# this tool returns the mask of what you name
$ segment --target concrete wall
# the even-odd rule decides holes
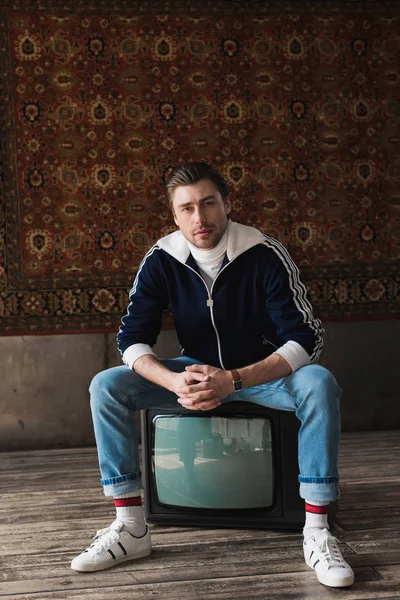
[[[8,450],[92,445],[94,441],[89,405],[88,387],[92,377],[101,370],[121,363],[115,340],[115,334],[78,334],[76,335],[0,337],[0,451]],[[342,409],[342,430],[400,428],[400,400],[398,366],[400,330],[400,321],[378,321],[380,322],[326,323],[325,351],[321,363],[334,373],[343,390]],[[155,348],[159,356],[173,356],[180,352],[174,331],[163,331]]]

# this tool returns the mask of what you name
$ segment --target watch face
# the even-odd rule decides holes
[[[241,391],[243,389],[243,385],[242,380],[238,380],[233,382],[234,386],[234,391]]]

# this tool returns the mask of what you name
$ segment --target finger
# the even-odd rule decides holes
[[[185,392],[185,394],[199,394],[205,392],[213,392],[215,395],[215,392],[208,382],[198,382],[198,383],[186,387]]]
[[[183,402],[179,402],[183,407],[189,410],[197,410],[197,408],[190,405],[187,405],[187,404]]]
[[[211,410],[211,409],[215,408],[221,404],[220,400],[218,398],[214,398],[208,401],[196,402],[193,403],[191,400],[184,399],[182,398],[178,398],[178,402],[184,407],[190,410],[205,411]]]
[[[211,375],[207,372],[209,368],[207,365],[190,365],[184,368],[190,372],[193,376],[200,377],[199,381],[208,381],[211,379]]]
[[[191,372],[190,375],[193,381],[194,380],[199,382],[208,381],[210,378],[210,376],[206,374],[198,372]]]
[[[197,400],[185,399],[185,400],[189,402],[191,406],[198,409],[202,409],[206,406],[208,407],[215,403],[220,403],[220,399],[217,397],[213,396],[213,397],[205,399],[195,399]]]
[[[197,406],[192,400],[184,398],[178,398],[177,400],[179,404],[180,404],[185,408],[191,410],[198,410]]]
[[[181,383],[182,383],[182,388],[185,384],[187,386],[191,385],[195,385],[206,380],[204,374],[198,373],[187,373],[185,377]]]
[[[199,402],[210,399],[215,397],[215,390],[209,389],[204,389],[200,390],[199,387],[200,384],[192,387],[190,387],[179,390],[178,396],[182,398]]]
[[[197,410],[206,411],[211,410],[215,408],[221,404],[220,400],[216,398],[212,399],[212,400],[204,402],[197,404]]]
[[[194,372],[206,374],[209,368],[207,365],[201,365],[196,364],[192,365],[189,365],[185,367],[186,371],[191,372],[189,373],[194,373]]]
[[[215,395],[215,392],[211,393],[212,394],[206,393],[191,395],[179,395],[177,401],[182,400],[189,404],[194,406],[206,402],[210,402],[214,400],[220,401],[220,398]]]
[[[197,394],[204,391],[212,391],[212,387],[210,386],[208,382],[197,382],[191,385],[187,385],[183,387],[177,388],[177,394],[185,396]]]

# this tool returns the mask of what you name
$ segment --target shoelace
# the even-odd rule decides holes
[[[328,533],[327,530],[323,530],[326,536],[322,543],[318,543],[315,539],[315,544],[316,548],[320,551],[322,560],[328,563],[329,566],[343,566],[343,559],[335,538]]]
[[[113,542],[118,541],[119,537],[119,532],[123,525],[120,521],[116,520],[108,527],[97,531],[93,539],[93,541],[89,548],[97,554],[102,551],[107,549]]]

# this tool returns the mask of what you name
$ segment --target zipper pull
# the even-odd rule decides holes
[[[214,303],[212,298],[210,295],[209,298],[207,300],[207,306],[209,307],[213,307]]]

